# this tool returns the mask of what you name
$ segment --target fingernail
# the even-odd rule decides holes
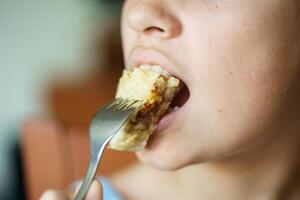
[[[55,200],[53,199],[58,200],[69,200],[68,196],[63,192],[58,190],[49,190],[45,192],[44,192],[40,198],[40,200]]]

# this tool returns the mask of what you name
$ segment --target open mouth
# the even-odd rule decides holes
[[[173,100],[172,100],[169,108],[165,114],[165,115],[160,118],[162,118],[169,113],[173,112],[181,108],[188,100],[190,96],[190,91],[188,87],[184,81],[171,73],[164,68],[160,66],[153,64],[141,64],[136,67],[142,68],[146,69],[145,68],[161,73],[163,76],[168,77],[174,77],[180,81],[180,83],[178,87],[178,90],[174,93]]]
[[[159,132],[166,128],[169,125],[173,123],[176,117],[181,111],[184,106],[188,101],[190,96],[190,91],[188,87],[183,81],[179,79],[180,80],[180,84],[178,89],[174,95],[173,99],[166,113],[160,117],[158,124],[158,126],[156,132]]]
[[[180,80],[180,84],[178,89],[175,93],[172,101],[171,102],[169,107],[166,113],[159,118],[157,127],[156,132],[160,132],[166,128],[174,122],[176,117],[181,113],[183,107],[185,106],[189,99],[190,95],[190,91],[188,87],[183,81],[179,79]]]
[[[137,67],[151,69],[152,71],[156,71],[160,73],[165,76],[170,77],[174,77],[180,81],[180,83],[178,87],[178,90],[174,93],[173,100],[172,100],[169,108],[166,114],[177,110],[183,106],[188,100],[190,96],[190,91],[188,87],[185,82],[165,69],[163,67],[156,65],[146,64],[142,64]]]
[[[180,79],[180,83],[178,91],[175,93],[172,101],[170,105],[169,113],[170,111],[174,111],[178,109],[184,105],[188,100],[190,96],[190,92],[188,86],[181,80]]]
[[[166,77],[173,77],[179,80],[180,82],[177,91],[174,93],[173,98],[168,109],[165,114],[164,114],[159,118],[159,122],[164,118],[169,118],[168,122],[169,121],[172,121],[170,117],[170,115],[176,111],[178,111],[185,105],[188,100],[190,96],[190,91],[186,83],[181,79],[171,73],[164,68],[160,66],[156,65],[150,65],[144,64],[144,65],[140,65],[140,67],[142,66],[142,68],[145,67],[154,71],[156,71],[162,74]]]
[[[147,64],[141,64],[124,70],[118,84],[116,95],[115,97],[129,100],[140,101],[141,103],[132,114],[123,126],[113,138],[110,142],[110,147],[119,150],[137,151],[144,148],[151,134],[155,132],[163,129],[172,124],[172,122],[176,122],[174,117],[185,111],[181,108],[185,105],[189,98],[190,94],[189,90],[186,84],[178,78],[176,78],[176,73],[169,73],[173,70],[167,70],[157,65]]]
[[[186,83],[181,79],[179,74],[173,72],[173,70],[167,67],[165,68],[152,62],[144,63],[139,62],[134,64],[131,69],[138,68],[144,70],[148,70],[155,73],[162,74],[160,75],[166,79],[164,80],[169,82],[172,79],[176,79],[179,83],[176,90],[170,93],[169,89],[163,89],[161,94],[164,100],[163,100],[162,104],[158,106],[156,110],[166,110],[163,112],[159,112],[157,120],[158,125],[157,130],[159,131],[165,128],[174,122],[176,116],[180,114],[184,105],[188,102],[190,95],[190,91]],[[157,86],[160,87],[162,86]]]

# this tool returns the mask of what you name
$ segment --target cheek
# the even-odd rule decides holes
[[[193,138],[198,140],[200,149],[197,149],[202,153],[198,154],[200,160],[205,159],[208,154],[211,158],[222,157],[237,151],[253,146],[254,142],[259,142],[270,136],[265,133],[271,133],[272,125],[280,113],[281,90],[272,83],[256,79],[254,84],[251,80],[244,79],[236,84],[229,84],[227,80],[223,82],[219,80],[209,85],[205,85],[194,94],[193,104],[190,109],[196,114],[191,114],[189,120],[191,125],[189,127],[191,139]]]
[[[266,142],[268,138],[275,134],[278,125],[282,123],[281,113],[285,107],[283,103],[287,86],[281,78],[284,72],[265,68],[265,70],[253,71],[224,71],[220,74],[220,70],[208,70],[205,77],[210,77],[203,81],[204,77],[198,80],[199,85],[195,86],[192,92],[190,110],[191,113],[188,119],[190,125],[186,127],[191,140],[198,142],[198,147],[195,147],[197,154],[195,160],[199,161],[220,158],[255,147],[257,143]]]
[[[192,96],[191,97],[194,103],[191,110],[197,111],[198,114],[191,118],[192,123],[201,126],[201,140],[210,143],[212,147],[216,149],[216,153],[221,152],[225,153],[230,151],[237,150],[237,146],[248,146],[259,138],[266,138],[265,132],[272,132],[271,127],[274,122],[276,123],[283,108],[283,98],[288,85],[288,81],[290,74],[282,42],[276,35],[280,34],[279,29],[271,23],[261,23],[265,19],[261,13],[256,13],[261,20],[256,20],[248,21],[246,15],[241,15],[240,18],[228,15],[222,20],[216,16],[209,18],[205,18],[205,21],[189,22],[196,24],[190,27],[202,30],[200,33],[188,29],[185,34],[189,34],[184,38],[193,38],[193,41],[187,40],[181,43],[187,46],[182,48],[189,52],[181,55],[188,55],[183,60],[184,63],[190,63],[189,67],[185,68],[184,71],[190,77],[189,81]],[[269,36],[270,31],[276,34]]]

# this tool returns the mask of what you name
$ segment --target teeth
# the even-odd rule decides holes
[[[181,107],[176,106],[175,107],[171,108],[173,107],[169,107],[167,113],[171,113],[174,112],[180,108]]]
[[[174,112],[180,108],[181,107],[176,106],[172,108],[170,107],[169,106],[167,113],[169,113]]]
[[[147,70],[150,70],[151,68],[151,66],[147,64],[143,64],[139,66],[139,68]]]
[[[170,74],[164,69],[160,66],[156,65],[153,65],[152,68],[153,71],[163,74],[165,76],[170,76]]]
[[[179,106],[175,106],[172,110],[173,111],[175,111],[179,109],[180,107]]]
[[[151,70],[152,71],[163,75],[168,77],[171,76],[170,73],[168,73],[165,69],[158,65],[140,64],[142,65],[139,66],[139,68],[147,70]]]

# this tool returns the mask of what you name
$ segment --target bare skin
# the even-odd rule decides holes
[[[79,190],[79,184],[75,192],[69,191],[71,192],[68,192],[57,190],[52,189],[45,192],[44,192],[40,198],[40,200],[66,200],[73,199],[75,195]],[[101,184],[99,181],[95,180],[96,181],[93,181],[85,197],[85,200],[93,200],[97,199],[98,200],[102,200],[103,198],[103,193]]]
[[[276,145],[261,149],[257,149],[260,153],[241,158],[232,158],[204,164],[197,164],[174,171],[164,171],[142,164],[138,164],[122,171],[111,178],[113,184],[121,194],[129,200],[166,199],[203,199],[216,200],[220,198],[234,200],[236,199],[267,200],[299,199],[300,195],[299,191],[300,187],[300,178],[299,174],[300,168],[298,156],[299,152],[298,146],[294,146],[294,148],[290,148],[290,145],[296,145],[298,142],[287,140],[278,141]]]
[[[135,200],[160,199],[208,199],[253,200],[300,199],[300,166],[299,162],[300,144],[300,62],[300,1],[296,0],[148,0],[126,0],[122,17],[122,33],[125,63],[128,69],[142,63],[158,64],[184,81],[189,88],[190,96],[188,100],[176,113],[161,122],[159,130],[152,137],[145,149],[136,154],[143,164],[138,164],[117,174],[111,178],[113,184],[125,199]]]

